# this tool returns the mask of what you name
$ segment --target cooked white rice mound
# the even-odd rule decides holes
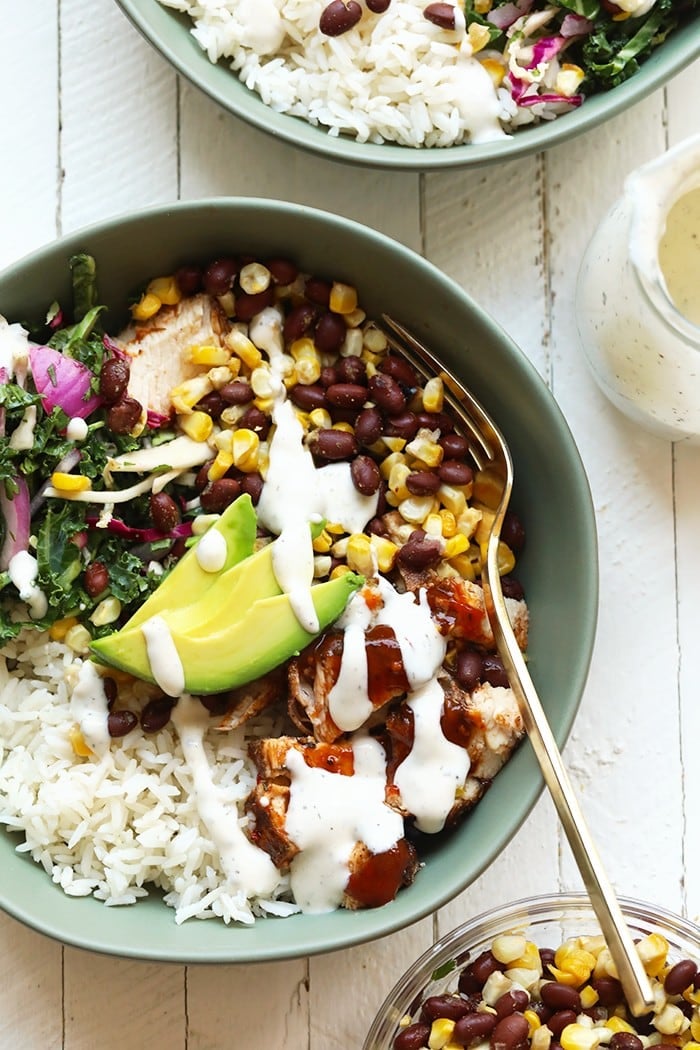
[[[293,115],[327,128],[331,135],[347,134],[362,142],[393,142],[412,147],[442,147],[465,142],[483,142],[505,137],[505,130],[520,118],[508,91],[496,89],[488,72],[472,52],[462,24],[454,31],[443,30],[424,18],[425,0],[393,0],[385,14],[372,14],[366,8],[358,25],[336,38],[319,32],[319,18],[328,0],[160,0],[164,5],[185,13],[194,20],[193,35],[212,62],[227,59],[245,85],[274,110]]]
[[[299,909],[279,897],[289,896],[288,881],[281,877],[269,899],[247,899],[242,891],[233,891],[224,874],[218,852],[200,817],[192,793],[192,777],[172,722],[159,733],[147,735],[138,727],[122,738],[114,740],[102,756],[77,757],[69,735],[75,724],[65,675],[81,664],[67,646],[30,631],[2,649],[0,661],[0,821],[24,836],[16,850],[29,853],[69,896],[93,895],[108,905],[131,904],[148,893],[149,886],[161,887],[178,923],[193,917],[252,923],[258,914],[288,914]],[[243,803],[255,782],[255,770],[247,755],[242,734],[207,732],[206,751],[221,804],[244,825]],[[270,725],[258,727],[262,734],[269,733]]]

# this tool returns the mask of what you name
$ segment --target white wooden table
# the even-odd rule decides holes
[[[697,919],[700,912],[700,850],[696,807],[700,798],[700,643],[700,449],[671,445],[632,426],[609,405],[595,387],[577,348],[572,306],[578,261],[595,226],[619,192],[625,173],[685,136],[700,131],[700,63],[628,113],[546,155],[473,172],[398,175],[347,168],[295,151],[240,123],[181,80],[140,38],[111,0],[0,0],[0,266],[80,226],[138,206],[210,195],[262,195],[319,206],[366,222],[422,252],[464,286],[512,335],[549,383],[573,430],[590,477],[600,534],[601,606],[593,670],[565,756],[618,892],[664,904]],[[411,958],[472,913],[520,895],[581,886],[550,801],[545,797],[493,867],[452,904],[400,934],[331,956],[260,966],[179,967],[124,961],[62,947],[0,914],[0,1050],[283,1050],[347,1050],[359,1046],[378,1004]]]

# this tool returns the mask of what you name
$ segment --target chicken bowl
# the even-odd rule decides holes
[[[566,423],[546,387],[515,346],[461,289],[408,249],[349,220],[279,202],[227,199],[156,208],[84,230],[37,252],[0,275],[4,473],[3,489],[0,818],[4,824],[0,906],[61,941],[115,954],[172,961],[243,961],[294,957],[341,948],[392,932],[435,910],[478,876],[524,820],[543,785],[485,615],[480,583],[481,545],[489,528],[488,473],[476,469],[439,377],[426,379],[413,372],[382,317],[394,316],[426,341],[481,397],[504,431],[515,461],[515,488],[499,558],[511,618],[559,742],[563,743],[578,706],[592,649],[597,597],[595,525],[586,477]]]

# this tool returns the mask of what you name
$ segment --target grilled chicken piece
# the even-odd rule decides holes
[[[311,738],[282,737],[255,741],[249,745],[249,751],[258,768],[259,780],[247,802],[247,809],[254,819],[254,828],[251,834],[252,840],[269,854],[275,865],[282,870],[290,865],[300,851],[286,831],[286,814],[289,802],[291,778],[285,762],[291,749],[301,753],[308,765],[342,776],[352,776],[354,771],[354,755],[351,743],[320,744]],[[355,843],[349,862],[349,877],[342,903],[343,907],[353,909],[379,906],[393,899],[400,888],[411,883],[419,866],[414,847],[402,838],[390,850],[374,855],[363,842]]]
[[[229,693],[226,699],[227,706],[226,711],[217,727],[218,730],[225,731],[236,729],[249,719],[259,714],[268,707],[272,706],[285,693],[284,668],[279,668]]]
[[[524,727],[514,694],[510,688],[495,687],[487,683],[480,684],[471,694],[462,689],[448,672],[444,672],[439,678],[445,697],[440,725],[444,736],[453,743],[466,749],[470,760],[469,774],[464,786],[458,794],[445,824],[454,825],[477,802],[523,738]],[[403,702],[388,715],[387,722],[388,746],[389,753],[388,776],[392,786],[397,768],[410,752],[414,737],[413,713],[407,702]],[[401,800],[394,798],[395,804],[402,805]]]
[[[176,306],[163,306],[151,320],[132,324],[120,334],[116,342],[130,357],[129,395],[138,400],[145,409],[167,416],[172,412],[171,391],[185,381],[208,370],[207,366],[193,365],[187,358],[187,351],[192,345],[201,344],[220,346],[230,325],[223,311],[211,297],[204,295],[183,298]]]

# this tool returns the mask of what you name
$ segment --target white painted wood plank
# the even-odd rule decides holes
[[[568,418],[589,473],[599,527],[601,595],[598,634],[589,683],[566,757],[591,827],[618,892],[658,901],[673,908],[680,904],[681,772],[678,759],[677,663],[671,446],[629,423],[606,400],[593,383],[578,346],[573,311],[575,280],[579,261],[592,231],[620,192],[625,174],[664,149],[663,92],[659,92],[632,111],[550,155],[546,166],[550,221],[554,392]],[[572,861],[566,857],[566,884],[581,884]]]
[[[178,1050],[185,1047],[185,968],[118,959],[70,948],[65,948],[65,1050],[121,1050],[125,1047],[144,1048],[151,1050]]]
[[[231,966],[193,966],[188,969],[187,980],[188,1050],[216,1050],[227,1044],[243,1047],[306,1047],[308,1037],[308,972],[305,960],[280,963]]]
[[[25,927],[5,914],[0,913],[0,1000],[2,1004],[0,1015],[0,1045],[26,1050],[63,1050],[62,1035],[63,1026],[62,967],[63,949],[59,944]]]
[[[233,117],[190,86],[183,84],[181,98],[181,194],[184,199],[212,196],[243,195],[285,200],[319,208],[363,222],[417,250],[421,247],[420,229],[419,176],[411,173],[400,175],[332,163],[280,142]]]
[[[59,162],[58,99],[58,23],[55,3],[51,0],[36,0],[31,5],[14,3],[10,0],[0,0],[0,16],[4,27],[0,38],[0,125],[3,129],[3,161],[0,165],[0,268],[53,238],[56,229],[57,181]]]
[[[176,76],[166,63],[147,45],[111,0],[63,0],[61,7],[61,45],[62,157],[64,172],[61,207],[61,223],[63,232],[147,205],[177,198],[177,121]]]

